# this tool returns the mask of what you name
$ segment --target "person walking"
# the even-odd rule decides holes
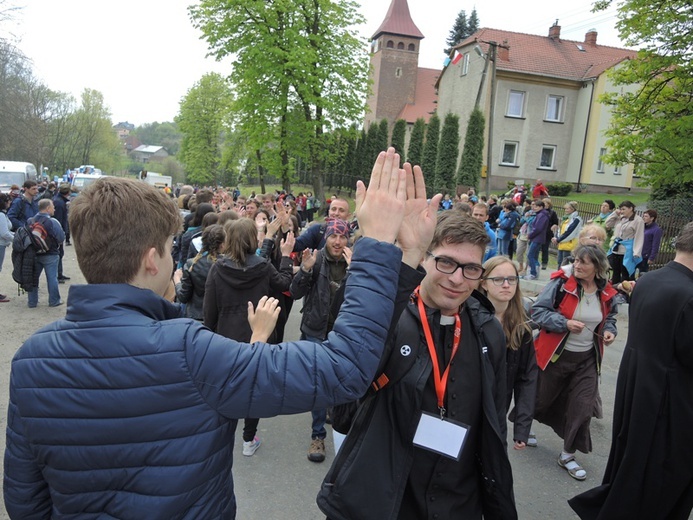
[[[655,263],[660,248],[663,231],[656,222],[658,214],[656,210],[652,209],[645,210],[642,217],[645,225],[642,253],[642,259],[637,268],[640,274],[648,272],[651,264]]]
[[[690,446],[690,435],[693,430],[693,408],[690,403],[693,392],[693,281],[693,222],[688,222],[675,240],[676,254],[674,260],[661,268],[643,275],[634,288],[629,308],[629,331],[617,378],[609,457],[601,485],[572,498],[568,503],[582,520],[654,519],[687,520],[693,509],[693,451]]]
[[[558,246],[557,266],[561,266],[563,262],[564,257],[568,256],[576,247],[578,242],[577,238],[582,226],[582,219],[578,214],[578,203],[575,201],[570,201],[564,205],[564,215],[558,229],[556,235],[552,240],[553,244]]]
[[[7,211],[11,203],[10,197],[6,194],[0,192],[0,271],[1,273],[7,246],[12,245],[14,234],[11,230],[12,225],[7,215]],[[11,301],[5,294],[0,294],[0,303],[5,303]]]
[[[535,406],[538,371],[531,327],[524,307],[522,294],[519,284],[519,273],[516,264],[507,257],[497,256],[484,262],[484,277],[481,283],[482,291],[493,305],[496,317],[503,327],[507,347],[506,354],[507,372],[506,401],[508,410],[514,397],[514,407],[509,417],[514,424],[513,435],[514,449],[521,450],[528,445]]]
[[[607,219],[605,223],[606,230],[613,229],[613,236],[608,255],[612,270],[612,277],[611,282],[614,286],[625,280],[631,281],[635,279],[636,266],[641,262],[644,237],[645,221],[635,213],[635,206],[631,201],[625,200],[619,206]]]
[[[590,424],[598,398],[598,381],[605,347],[613,342],[617,333],[616,324],[617,306],[614,301],[616,291],[608,281],[609,265],[604,251],[597,245],[580,245],[575,250],[572,271],[560,269],[552,273],[551,280],[532,305],[532,319],[541,329],[535,343],[539,372],[535,419],[551,427],[563,440],[563,449],[557,462],[575,480],[585,480],[587,472],[575,459],[576,450],[586,453],[592,452]]]
[[[531,230],[528,236],[529,245],[527,253],[527,264],[530,271],[524,278],[528,280],[536,280],[539,275],[539,255],[542,245],[546,241],[547,229],[549,226],[549,214],[545,209],[543,200],[534,200],[531,206],[532,210],[535,214]]]
[[[45,271],[50,307],[60,306],[64,303],[60,296],[58,276],[59,253],[60,247],[65,238],[64,232],[59,222],[53,218],[54,210],[54,202],[50,199],[41,199],[38,203],[39,213],[28,220],[27,224],[39,223],[45,228],[47,235],[46,243],[49,248],[47,252],[37,252],[35,259],[35,276],[36,280],[40,279],[41,272]],[[37,308],[39,298],[37,285],[28,294],[28,308]]]

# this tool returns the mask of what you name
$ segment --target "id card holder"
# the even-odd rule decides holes
[[[443,455],[458,462],[469,430],[469,426],[448,418],[442,419],[439,414],[435,414],[423,411],[412,442],[416,446]]]

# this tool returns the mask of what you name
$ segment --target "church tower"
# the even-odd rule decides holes
[[[407,106],[416,104],[419,49],[421,41],[424,37],[411,18],[407,0],[391,0],[391,4],[384,20],[372,37],[370,62],[371,70],[372,91],[368,99],[369,110],[365,117],[364,125],[367,129],[372,122],[387,119],[391,127]]]

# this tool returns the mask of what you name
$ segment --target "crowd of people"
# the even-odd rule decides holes
[[[631,300],[629,336],[617,387],[611,455],[602,485],[569,501],[581,518],[673,518],[686,518],[693,507],[692,453],[685,438],[693,422],[689,399],[693,390],[690,315],[693,308],[693,223],[685,226],[676,242],[676,261],[629,284],[655,260],[661,239],[653,209],[638,217],[631,202],[605,201],[599,216],[585,223],[575,201],[566,203],[559,218],[540,180],[531,195],[485,201],[472,191],[453,202],[439,194],[427,199],[423,173],[389,149],[378,156],[368,187],[358,182],[354,212],[346,199],[330,197],[324,222],[310,224],[317,208],[311,193],[242,196],[239,190],[179,188],[168,194],[140,181],[103,177],[69,201],[69,186],[57,186],[52,197],[39,198],[32,180],[10,207],[10,198],[0,194],[0,261],[14,229],[39,221],[46,230],[52,247],[35,259],[38,273],[46,271],[50,306],[60,305],[61,250],[70,235],[86,285],[70,285],[66,318],[35,333],[18,351],[12,363],[4,477],[5,503],[11,518],[92,514],[121,518],[235,518],[231,454],[237,422],[243,418],[242,455],[252,457],[263,444],[257,433],[260,418],[307,411],[312,413],[308,461],[325,462],[329,420],[345,435],[318,492],[317,504],[329,519],[517,518],[507,446],[507,420],[513,422],[512,447],[519,451],[539,445],[532,421],[548,425],[564,442],[556,462],[572,478],[585,481],[589,471],[575,458],[592,450],[590,421],[603,415],[598,381],[606,348],[616,339],[619,295]],[[558,266],[531,307],[523,297],[521,280],[536,280],[547,265],[550,242],[559,248]],[[300,341],[284,341],[290,310],[301,299]],[[29,308],[38,305],[38,282],[28,296]]]

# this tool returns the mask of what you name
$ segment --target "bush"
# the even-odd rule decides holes
[[[566,196],[572,191],[573,187],[573,183],[561,182],[556,183],[546,184],[546,187],[549,192],[550,196]]]

